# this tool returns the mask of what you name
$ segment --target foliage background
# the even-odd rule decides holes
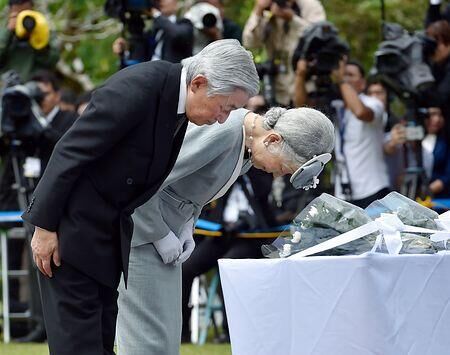
[[[118,60],[111,52],[112,41],[120,34],[122,27],[119,22],[104,15],[103,6],[106,0],[35,0],[36,8],[46,13],[51,20],[52,27],[58,34],[61,44],[62,61],[59,68],[65,75],[81,83],[86,87],[97,85],[117,70]],[[381,39],[381,0],[323,0],[322,3],[326,10],[328,19],[338,27],[343,38],[349,42],[352,50],[351,56],[359,60],[369,69],[372,64],[373,53]],[[409,30],[423,29],[423,21],[428,4],[428,0],[385,0],[386,21],[399,23]],[[243,26],[251,11],[255,0],[225,0],[226,15]],[[6,18],[6,8],[7,0],[0,0],[0,11],[2,20]],[[191,0],[179,1],[182,7],[186,7]]]

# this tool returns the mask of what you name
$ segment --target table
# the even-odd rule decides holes
[[[450,252],[431,255],[403,255],[367,254],[359,256],[316,256],[297,259],[252,259],[240,260],[222,259],[218,261],[229,325],[233,355],[271,355],[275,354],[292,355],[314,354],[351,355],[375,354],[386,355],[446,355],[450,353]]]

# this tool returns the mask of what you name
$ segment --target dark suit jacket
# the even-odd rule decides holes
[[[177,63],[183,59],[192,56],[193,44],[193,25],[188,19],[177,19],[176,23],[172,23],[166,16],[160,16],[154,19],[152,34],[155,36],[159,30],[163,30],[163,34],[162,38],[163,42],[162,53],[162,59],[170,62]],[[151,58],[157,43],[154,41],[150,57]]]
[[[157,190],[174,165],[186,130],[186,121],[174,138],[180,82],[181,65],[158,61],[144,63],[129,67],[115,74],[101,87],[95,91],[85,112],[61,139],[56,146],[45,172],[23,217],[29,223],[58,233],[62,261],[70,264],[99,282],[113,288],[117,287],[122,269],[126,280],[131,237],[133,228],[131,215],[135,209],[149,199]]]
[[[59,140],[64,134],[72,125],[75,121],[78,116],[75,112],[59,110],[47,128],[43,131],[39,146],[39,157],[41,161],[41,168],[43,172],[47,165],[54,147]]]

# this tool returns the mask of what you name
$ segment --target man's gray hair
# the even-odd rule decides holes
[[[324,153],[331,153],[334,147],[334,143],[335,137],[333,124],[324,114],[317,110],[305,107],[286,110],[288,109],[278,107],[273,107],[263,116],[263,127],[267,130],[273,130],[282,136],[283,142],[280,152],[284,158],[288,159],[300,165],[311,159],[316,155]]]
[[[198,75],[204,75],[208,82],[208,96],[219,94],[224,95],[232,94],[236,89],[241,89],[248,93],[250,97],[257,95],[259,91],[259,78],[253,60],[252,54],[243,48],[237,40],[233,39],[226,39],[212,42],[204,48],[196,55],[185,59],[181,62],[187,73],[187,85]]]

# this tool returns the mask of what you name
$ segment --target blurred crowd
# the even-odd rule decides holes
[[[438,0],[431,0],[420,33],[410,34],[397,25],[384,25],[383,41],[374,57],[374,67],[366,68],[351,55],[351,48],[341,39],[335,26],[327,20],[324,8],[319,0],[255,0],[253,8],[243,28],[226,16],[224,0],[185,2],[175,0],[131,1],[107,0],[105,6],[106,14],[123,22],[123,34],[114,41],[111,51],[117,56],[120,69],[145,61],[162,60],[177,62],[198,52],[208,44],[218,39],[231,38],[239,40],[245,48],[263,53],[266,60],[256,63],[261,82],[261,93],[249,101],[247,108],[262,114],[271,106],[297,107],[304,106],[317,108],[325,112],[334,123],[336,141],[333,163],[321,178],[321,185],[316,191],[300,192],[290,188],[288,180],[252,170],[240,178],[223,198],[207,205],[201,218],[222,224],[222,238],[197,237],[197,246],[191,257],[183,266],[183,340],[189,341],[189,295],[193,278],[213,268],[221,257],[244,258],[261,256],[261,244],[270,244],[270,239],[258,237],[257,232],[288,223],[311,200],[322,192],[327,192],[363,208],[391,191],[396,190],[410,197],[450,198],[450,3],[443,4]],[[28,193],[41,175],[56,143],[89,104],[90,92],[76,92],[64,84],[64,78],[57,69],[60,50],[45,16],[35,10],[32,0],[9,0],[7,19],[0,29],[0,72],[2,76],[0,207],[0,211],[23,210],[17,186],[24,184]],[[38,314],[25,328],[17,326],[13,335],[25,341],[45,340],[45,333]],[[9,244],[9,269],[19,269],[23,266],[24,240],[11,240]],[[15,312],[26,310],[17,280],[10,280],[11,310]],[[14,165],[16,161],[23,163],[25,176],[15,174]],[[255,232],[255,238],[246,239],[237,237],[241,231]],[[32,285],[30,293],[37,295],[36,285]]]

